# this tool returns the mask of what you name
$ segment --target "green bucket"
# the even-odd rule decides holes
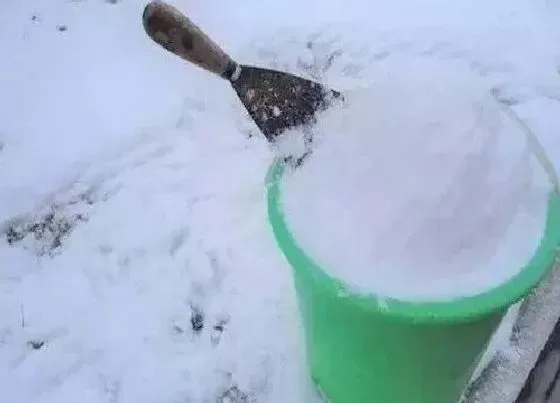
[[[328,402],[337,403],[454,403],[459,400],[491,338],[509,307],[528,294],[553,267],[557,248],[560,243],[560,196],[551,192],[545,233],[535,255],[519,274],[503,285],[478,295],[447,302],[414,303],[385,298],[381,301],[373,297],[353,295],[342,282],[329,276],[299,247],[284,218],[281,200],[281,181],[285,168],[281,162],[275,162],[267,174],[267,205],[268,219],[280,250],[293,269],[294,280],[305,331],[307,358],[313,380]]]

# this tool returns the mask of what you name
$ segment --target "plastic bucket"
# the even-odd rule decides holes
[[[560,197],[555,193],[551,193],[545,234],[534,256],[521,272],[505,284],[478,295],[447,302],[413,303],[351,294],[342,282],[329,276],[299,247],[284,218],[281,200],[281,180],[285,169],[283,163],[275,162],[267,174],[267,205],[268,219],[280,250],[293,269],[294,280],[305,331],[307,356],[312,378],[327,400],[333,403],[454,403],[459,400],[491,338],[509,307],[528,294],[552,268],[560,240]]]

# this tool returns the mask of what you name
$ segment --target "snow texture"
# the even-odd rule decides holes
[[[273,154],[225,83],[163,51],[147,38],[140,23],[145,1],[94,0],[0,1],[0,270],[0,402],[5,403],[85,403],[312,402],[317,399],[307,376],[301,329],[289,267],[278,254],[265,219],[263,179]],[[410,53],[463,60],[480,73],[501,101],[514,107],[537,134],[560,168],[558,121],[560,101],[559,5],[543,0],[452,3],[441,0],[373,3],[363,0],[262,1],[177,0],[172,3],[183,9],[238,60],[300,73],[344,90],[371,85],[369,73],[378,60]]]
[[[314,129],[316,133],[315,150],[302,167],[286,177],[283,194],[287,223],[300,246],[330,274],[345,282],[353,290],[378,296],[410,300],[438,300],[477,294],[499,285],[519,272],[532,257],[544,233],[548,195],[551,188],[543,169],[531,152],[526,134],[480,84],[477,74],[464,65],[425,56],[379,62],[374,77],[376,84],[370,88],[347,92],[345,107],[334,107],[323,113]]]

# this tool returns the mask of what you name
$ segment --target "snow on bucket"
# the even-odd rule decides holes
[[[439,64],[407,66],[400,76],[398,66],[392,66],[366,101],[370,111],[353,107],[351,94],[348,105],[321,118],[317,124],[318,146],[303,166],[292,172],[281,162],[274,163],[267,175],[267,216],[281,253],[291,265],[306,336],[306,347],[311,374],[320,391],[333,403],[375,402],[380,403],[457,403],[508,308],[532,291],[552,267],[560,241],[560,200],[556,175],[539,143],[514,115],[479,95],[470,80],[455,70],[438,70]],[[536,169],[543,167],[544,184],[538,183]],[[405,100],[412,110],[404,111],[395,109]],[[436,74],[439,82],[429,81]]]

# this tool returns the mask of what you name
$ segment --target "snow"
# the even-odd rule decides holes
[[[496,329],[492,338],[481,358],[471,377],[472,382],[476,380],[481,376],[483,371],[489,366],[496,357],[501,358],[499,354],[511,354],[512,348],[510,340],[514,327],[519,316],[520,307],[521,303],[516,303],[509,308],[497,329]]]
[[[533,256],[544,233],[548,198],[551,186],[532,151],[527,137],[517,122],[504,112],[501,105],[493,99],[472,70],[463,64],[425,56],[383,60],[376,65],[375,86],[347,92],[345,107],[334,107],[322,114],[315,128],[315,149],[304,165],[286,178],[283,188],[283,207],[288,225],[299,245],[331,275],[343,281],[356,292],[401,299],[438,300],[478,294],[503,283],[518,273]]]
[[[2,403],[93,402],[313,402],[316,398],[306,372],[301,330],[289,268],[277,253],[265,219],[263,179],[273,154],[244,113],[232,90],[216,77],[189,65],[153,44],[142,31],[141,14],[145,1],[57,0],[0,1],[0,231],[4,234],[0,243],[0,386]],[[457,4],[437,0],[378,3],[362,1],[269,1],[177,0],[173,3],[188,14],[238,60],[301,73],[342,89],[367,85],[375,60],[407,54],[429,53],[444,58],[460,58],[479,70],[499,98],[513,106],[538,135],[560,168],[558,121],[560,91],[557,17],[560,9],[554,2],[496,1],[491,5],[481,1]],[[199,329],[202,310],[204,327]]]
[[[560,306],[557,302],[560,296],[560,271],[557,263],[555,269],[532,294],[527,297],[520,306],[513,330],[510,335],[509,340],[503,339],[504,343],[493,343],[493,358],[485,368],[481,368],[481,376],[471,384],[465,394],[465,402],[477,402],[515,401],[524,386],[525,381],[528,377],[557,322],[560,315]],[[538,383],[547,378],[536,375],[533,381]],[[507,330],[505,322],[503,331]],[[535,395],[530,397],[538,399]]]

